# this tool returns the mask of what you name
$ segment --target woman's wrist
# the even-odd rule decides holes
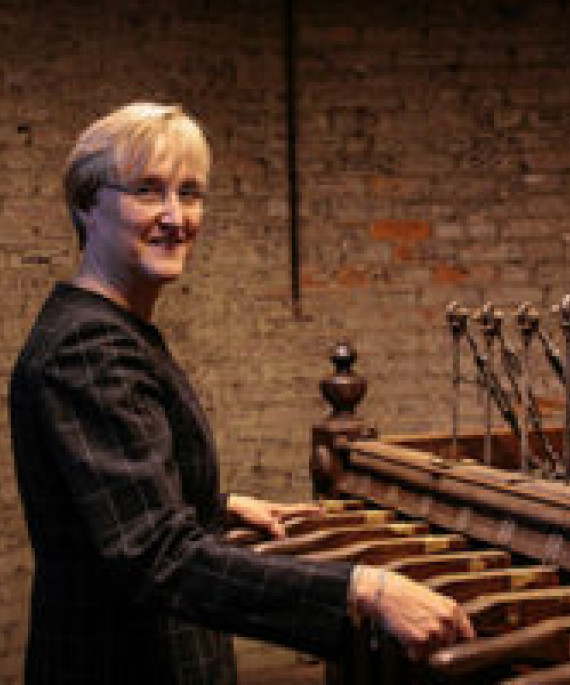
[[[233,525],[238,524],[242,520],[240,508],[240,502],[241,496],[234,493],[227,493],[225,496],[225,518],[228,523]]]
[[[364,616],[374,617],[378,618],[382,611],[382,603],[389,571],[385,569],[361,565],[355,565],[350,576],[347,601],[347,611],[353,623],[358,626]]]
[[[232,506],[232,500],[233,500],[235,504],[235,495],[232,493],[227,493],[226,498],[226,512],[231,515],[232,511],[233,511]]]
[[[361,618],[358,606],[358,592],[357,588],[358,584],[358,577],[362,572],[362,567],[356,564],[353,568],[349,579],[347,597],[347,612],[352,624],[358,627]]]

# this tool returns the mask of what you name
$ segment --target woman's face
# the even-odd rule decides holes
[[[170,161],[163,161],[150,166],[140,177],[124,186],[108,184],[99,189],[95,205],[84,216],[87,232],[85,251],[98,271],[112,282],[159,286],[176,278],[181,274],[203,219],[204,194],[207,182],[204,171],[197,172],[182,165],[173,166]]]

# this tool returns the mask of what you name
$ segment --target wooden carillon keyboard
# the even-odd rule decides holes
[[[489,467],[474,459],[446,459],[431,451],[434,436],[428,437],[426,450],[419,439],[402,446],[391,439],[381,441],[353,412],[367,385],[351,371],[356,354],[347,346],[339,346],[333,357],[337,372],[322,383],[323,394],[333,406],[332,415],[314,427],[311,469],[316,497],[360,502],[359,518],[348,522],[357,512],[336,513],[337,529],[330,519],[322,533],[304,532],[280,543],[264,543],[267,551],[295,552],[306,558],[323,560],[346,559],[391,568],[461,602],[476,629],[477,639],[432,653],[428,663],[409,663],[395,644],[375,629],[365,625],[356,635],[342,664],[328,668],[328,683],[385,683],[389,685],[423,683],[502,683],[511,685],[570,684],[570,487],[565,480],[543,479],[530,473]],[[472,450],[476,441],[470,434],[469,445]]]
[[[228,537],[235,543],[246,544],[263,554],[291,554],[311,561],[350,560],[389,568],[421,582],[463,604],[478,634],[476,640],[434,653],[427,664],[415,664],[408,661],[396,644],[372,626],[364,625],[355,633],[341,660],[327,665],[327,685],[371,685],[377,683],[396,685],[470,683],[527,685],[570,683],[570,545],[568,541],[570,500],[556,512],[555,497],[548,498],[551,511],[544,513],[544,521],[552,514],[553,522],[565,515],[565,540],[557,537],[561,532],[554,526],[544,540],[544,546],[540,554],[540,533],[533,527],[514,523],[496,524],[477,512],[476,503],[462,507],[456,524],[447,528],[439,523],[440,518],[448,515],[447,504],[440,506],[438,496],[433,495],[430,505],[424,495],[416,501],[424,516],[415,517],[407,513],[414,509],[414,496],[401,485],[390,484],[392,503],[396,486],[406,507],[375,508],[372,501],[383,498],[383,484],[370,484],[369,469],[360,468],[342,481],[337,495],[347,498],[349,489],[358,499],[323,501],[324,513],[316,517],[291,519],[287,524],[287,539],[267,541],[254,531],[233,531]],[[373,452],[364,456],[361,452],[355,455],[355,465],[363,466],[366,460],[376,461]],[[537,553],[522,555],[518,549],[536,547]],[[409,465],[403,453],[395,461]],[[377,443],[365,447],[382,450]],[[488,544],[479,544],[484,537]]]

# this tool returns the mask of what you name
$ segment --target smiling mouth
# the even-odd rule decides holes
[[[180,245],[188,245],[191,241],[190,237],[186,238],[164,237],[160,237],[158,238],[154,238],[147,241],[152,245],[161,245],[169,247],[172,247]]]

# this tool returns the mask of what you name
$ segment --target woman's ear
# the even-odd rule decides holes
[[[74,225],[77,229],[83,228],[87,228],[92,222],[91,213],[91,209],[87,210],[80,209],[74,208],[72,212],[72,217]]]
[[[93,221],[91,209],[87,210],[83,210],[76,207],[72,209],[71,214],[73,225],[78,236],[80,249],[83,250],[87,242],[88,237],[91,232],[91,229],[93,225]]]

